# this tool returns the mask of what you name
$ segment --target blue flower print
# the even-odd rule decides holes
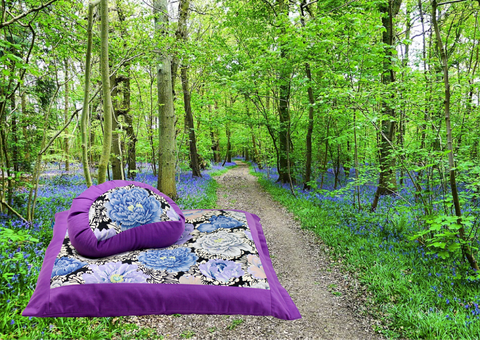
[[[83,274],[82,278],[84,279],[86,284],[99,283],[145,283],[149,276],[137,270],[138,266],[134,264],[131,265],[126,263],[118,262],[110,262],[103,265],[90,265],[90,269],[94,272],[91,274],[87,273]]]
[[[66,275],[71,273],[81,268],[87,264],[87,263],[82,262],[74,258],[66,257],[62,257],[60,258],[56,258],[55,261],[51,277],[57,276],[60,275]]]
[[[211,260],[198,266],[203,275],[209,278],[219,281],[224,282],[228,282],[232,278],[240,277],[245,274],[241,268],[241,264],[226,260],[220,259],[215,259]]]
[[[181,245],[185,243],[193,237],[190,233],[194,230],[194,226],[191,224],[187,224],[189,223],[185,224],[185,229],[181,236],[179,238],[174,244],[177,245]]]
[[[214,215],[209,219],[210,223],[203,223],[196,228],[201,232],[212,232],[220,228],[228,229],[238,227],[243,225],[244,223],[233,218],[221,215],[218,216]]]
[[[162,210],[160,203],[155,197],[150,195],[146,189],[137,187],[124,187],[109,193],[109,201],[104,203],[107,210],[107,215],[111,220],[120,224],[122,231],[127,230],[142,225],[161,221]]]
[[[197,262],[198,256],[191,252],[191,249],[184,247],[180,248],[172,249],[159,249],[149,250],[140,254],[139,257],[139,261],[148,267],[157,270],[165,270],[170,273],[179,272],[186,272]]]

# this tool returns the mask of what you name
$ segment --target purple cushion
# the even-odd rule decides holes
[[[185,219],[180,209],[170,198],[151,186],[140,182],[118,180],[114,180],[89,188],[73,200],[67,220],[70,239],[72,244],[81,255],[88,257],[104,257],[133,250],[147,248],[160,248],[169,246],[176,242],[185,230]]]
[[[23,313],[24,316],[48,317],[102,317],[128,315],[169,314],[239,314],[271,316],[287,320],[299,319],[301,315],[287,292],[280,284],[273,269],[262,228],[258,216],[236,210],[185,210],[186,228],[180,239],[169,248],[136,250],[104,258],[95,259],[82,257],[71,244],[67,230],[68,211],[56,213],[53,238],[47,249],[35,291]]]

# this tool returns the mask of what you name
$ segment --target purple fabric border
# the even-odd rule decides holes
[[[145,248],[160,248],[167,247],[175,243],[182,234],[185,228],[185,217],[173,200],[150,185],[135,181],[113,180],[89,188],[73,200],[67,222],[69,226],[69,234],[73,245],[77,250],[81,254],[88,257],[104,257],[128,251]],[[133,185],[151,190],[165,199],[171,207],[180,217],[180,221],[165,221],[152,223],[136,227],[122,232],[106,240],[98,241],[89,226],[89,218],[88,213],[91,206],[97,198],[113,188]]]
[[[54,236],[47,250],[35,291],[29,303],[23,312],[22,316],[53,317],[72,317],[91,316],[100,317],[130,315],[167,314],[224,314],[231,315],[236,314],[272,316],[287,320],[299,319],[301,315],[285,289],[281,286],[273,269],[264,235],[258,216],[239,210],[234,210],[245,214],[262,262],[271,290],[251,288],[201,285],[173,284],[117,283],[80,285],[66,286],[50,289],[50,279],[55,259],[61,247],[67,227],[66,221],[69,211],[58,213],[55,217]]]

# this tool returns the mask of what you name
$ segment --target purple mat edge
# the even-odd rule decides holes
[[[244,211],[231,209],[227,211],[237,211],[245,214],[270,286],[270,290],[252,288],[236,287],[199,285],[151,284],[148,290],[143,289],[147,283],[112,283],[66,286],[50,289],[50,279],[55,259],[61,247],[67,226],[68,210],[55,215],[54,235],[47,249],[35,291],[22,316],[51,317],[69,317],[92,316],[100,317],[130,315],[169,314],[224,314],[231,315],[238,314],[272,316],[286,320],[294,320],[302,317],[288,293],[280,284],[273,268],[259,216]],[[200,209],[204,210],[221,210],[219,209]]]

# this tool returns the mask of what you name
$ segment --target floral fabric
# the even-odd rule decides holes
[[[97,198],[90,208],[89,213],[89,224],[98,241],[102,241],[114,236],[123,231],[143,225],[156,222],[169,221],[179,221],[180,217],[164,198],[146,188],[138,187],[132,184],[127,186],[117,187],[108,191],[104,194]]]
[[[186,217],[185,231],[174,245],[166,248],[144,249],[127,252],[103,258],[89,258],[81,256],[71,244],[67,231],[53,269],[50,284],[50,288],[79,284],[122,283],[218,285],[270,289],[269,285],[244,213],[224,210],[191,210],[183,212]],[[141,221],[157,219],[174,210],[161,203],[157,204],[150,200],[154,194],[142,188],[145,192],[124,188],[106,193],[103,200],[97,200],[94,209],[95,217],[90,221],[98,240],[108,238],[112,229],[116,231],[124,226],[133,228]],[[134,212],[131,217],[127,211]]]

